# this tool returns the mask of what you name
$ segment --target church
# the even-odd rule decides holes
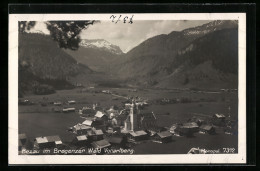
[[[130,107],[130,111],[125,121],[124,122],[124,130],[126,131],[133,132],[143,130],[155,130],[157,129],[157,125],[156,120],[157,120],[154,113],[152,112],[146,113],[142,113],[138,108],[138,104],[137,106],[135,100],[133,100],[131,105]]]

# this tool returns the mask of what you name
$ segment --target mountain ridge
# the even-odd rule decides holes
[[[200,41],[204,42],[205,47],[201,46],[192,53],[197,55],[196,59],[201,60],[197,65],[208,61],[207,58],[211,59],[213,63],[206,63],[204,67],[207,69],[212,68],[222,71],[217,74],[233,74],[231,81],[225,86],[231,86],[236,87],[236,79],[232,79],[237,76],[237,72],[233,72],[227,71],[223,68],[219,68],[221,65],[226,63],[221,61],[227,61],[232,54],[230,52],[234,53],[233,58],[227,63],[232,67],[225,67],[228,68],[232,68],[233,66],[237,66],[238,56],[238,43],[237,39],[238,35],[238,26],[236,21],[213,21],[213,22],[192,28],[186,29],[180,32],[174,31],[166,35],[160,35],[150,38],[131,50],[126,54],[124,59],[116,64],[121,67],[115,71],[123,79],[125,79],[134,84],[149,86],[161,86],[165,87],[174,86],[183,86],[185,85],[181,83],[178,85],[170,81],[171,83],[163,85],[163,80],[170,79],[175,79],[167,76],[170,74],[177,71],[174,70],[184,67],[187,71],[192,70],[186,66],[178,66],[179,56],[185,57],[184,56],[184,51],[194,50],[196,46]],[[217,45],[211,42],[215,42],[222,42],[226,47],[221,46],[220,48],[213,46]],[[210,58],[202,54],[208,54],[209,49],[213,50],[214,52]],[[221,60],[218,60],[217,53],[224,51]],[[192,81],[185,86],[193,87]],[[183,73],[184,77],[189,77],[189,73]],[[209,35],[218,35],[211,39]],[[225,41],[231,43],[226,45]],[[219,87],[222,83],[218,83]],[[183,82],[183,79],[178,81]],[[212,40],[210,42],[206,39]],[[200,58],[201,55],[204,59]],[[195,85],[196,81],[193,80]],[[226,32],[232,32],[229,34]],[[186,62],[184,57],[184,63]],[[233,71],[237,69],[234,68]],[[216,78],[217,83],[218,78]],[[223,80],[222,82],[224,86]]]
[[[119,55],[123,54],[123,53],[119,46],[115,45],[111,43],[106,40],[102,39],[82,39],[79,45],[82,47],[89,48],[94,48],[101,49],[105,51],[106,51]]]

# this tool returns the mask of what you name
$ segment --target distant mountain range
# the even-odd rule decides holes
[[[69,50],[65,50],[65,52],[72,56],[74,59],[83,64],[87,65],[93,70],[99,72],[106,72],[110,71],[110,66],[124,54],[121,49],[117,46],[112,44],[107,41],[102,39],[98,39],[92,40],[83,39],[80,43],[80,48],[76,51]]]
[[[80,46],[86,48],[90,48],[102,50],[109,52],[113,54],[119,55],[123,54],[123,53],[119,46],[114,45],[107,41],[103,39],[90,39],[92,40],[83,39],[82,41],[81,39]]]
[[[143,42],[131,50],[122,58],[116,63],[117,67],[114,73],[118,73],[121,78],[128,80],[129,83],[140,86],[171,88],[182,87],[195,87],[204,88],[209,87],[209,84],[216,83],[214,87],[218,88],[222,86],[227,87],[237,87],[237,78],[238,44],[238,23],[235,21],[213,21],[213,22],[196,27],[183,30],[179,32],[174,31],[167,35],[165,34],[153,37]]]
[[[83,39],[80,43],[79,49],[75,51],[60,49],[57,44],[47,35],[36,33],[25,33],[19,35],[19,62],[22,74],[24,72],[23,68],[26,68],[26,72],[32,74],[34,78],[58,80],[69,80],[73,82],[87,83],[108,82],[112,80],[133,86],[169,88],[199,88],[203,89],[212,88],[217,89],[230,87],[237,88],[238,68],[238,25],[237,21],[220,20],[222,21],[215,21],[196,27],[155,36],[146,40],[131,50],[127,53],[123,53],[119,47],[102,39],[89,40]]]

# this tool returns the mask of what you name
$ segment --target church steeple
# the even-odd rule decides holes
[[[135,100],[132,100],[132,102],[130,110],[130,115],[129,113],[130,117],[131,129],[131,131],[136,131],[137,127],[138,129],[137,113],[138,115],[137,110],[138,112],[137,107]]]

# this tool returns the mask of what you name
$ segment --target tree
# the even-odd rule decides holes
[[[58,42],[60,48],[70,49],[73,50],[77,50],[79,46],[80,38],[79,34],[80,34],[82,30],[88,28],[89,25],[92,25],[98,21],[92,20],[88,20],[86,21],[48,21],[44,23],[47,25],[47,28],[50,32],[50,36],[52,37],[54,41]],[[36,23],[35,21],[20,21],[19,24],[19,31],[20,33],[24,33],[34,27]]]
[[[23,33],[27,30],[29,30],[35,26],[36,22],[34,21],[20,21],[19,24],[19,32],[22,33]]]

